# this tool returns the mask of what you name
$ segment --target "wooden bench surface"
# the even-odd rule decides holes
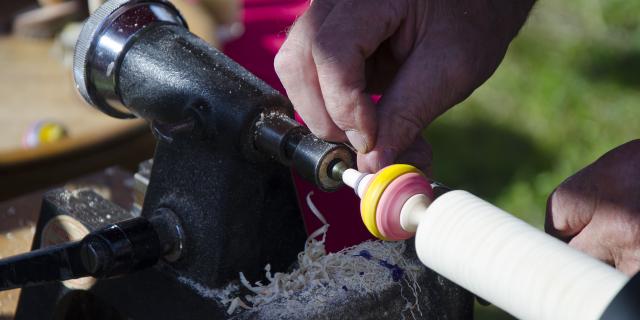
[[[2,68],[0,75],[0,166],[12,162],[24,161],[61,152],[67,152],[75,147],[74,143],[92,143],[96,140],[106,139],[115,134],[145,125],[141,120],[124,121],[111,118],[88,106],[75,90],[70,68],[62,64],[61,60],[54,56],[51,51],[53,41],[6,37],[0,39],[0,61]],[[70,134],[64,148],[38,148],[25,151],[21,145],[23,137],[33,123],[46,119],[57,121],[64,125]]]

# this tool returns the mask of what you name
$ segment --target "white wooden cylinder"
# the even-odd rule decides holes
[[[450,191],[437,199],[423,212],[418,212],[426,208],[414,207],[420,219],[415,240],[418,256],[425,265],[454,282],[520,319],[598,319],[611,301],[628,280],[627,276],[602,262],[571,248],[567,245],[479,198],[465,191]]]

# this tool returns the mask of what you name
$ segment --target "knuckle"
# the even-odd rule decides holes
[[[571,177],[555,189],[549,197],[548,212],[547,218],[551,221],[546,222],[557,232],[562,235],[572,235],[577,233],[589,224],[598,207],[597,195],[593,194],[590,189],[578,189],[584,186],[576,186]]]
[[[279,76],[284,75],[288,75],[294,73],[299,72],[300,65],[304,59],[305,53],[307,49],[304,42],[302,42],[296,37],[289,37],[281,47],[274,58],[274,67],[276,72]]]
[[[317,66],[332,65],[339,64],[340,62],[339,55],[341,51],[334,48],[335,39],[335,35],[329,34],[326,32],[320,31],[313,40],[311,44],[311,50],[312,56]]]
[[[276,55],[274,59],[274,68],[279,77],[285,77],[295,70],[293,66],[295,60],[293,56],[290,51],[286,50],[282,49],[284,50],[280,50]]]

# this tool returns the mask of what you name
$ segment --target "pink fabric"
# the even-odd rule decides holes
[[[309,0],[244,0],[243,19],[245,30],[243,36],[225,45],[224,52],[253,73],[284,94],[286,94],[273,68],[273,62],[275,55],[285,39],[287,30],[297,17],[301,15],[309,5]],[[328,231],[326,244],[329,251],[334,252],[372,238],[361,221],[359,207],[359,200],[352,190],[347,187],[333,193],[324,193],[294,173],[293,177],[300,206],[308,233],[312,232],[321,226],[320,222],[315,218],[306,204],[305,197],[309,192],[313,192],[312,201],[327,219],[331,226]]]

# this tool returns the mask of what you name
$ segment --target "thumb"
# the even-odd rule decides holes
[[[615,208],[614,212],[637,212],[638,204],[635,192],[640,189],[637,177],[640,172],[640,140],[634,140],[616,148],[610,151],[594,162],[566,180],[551,194],[548,201],[545,225],[545,231],[566,241],[578,234],[591,222],[597,211],[602,216],[602,210],[608,206]]]
[[[421,135],[417,135],[415,140],[401,153],[395,158],[395,162],[400,163],[413,165],[419,169],[429,177],[432,175],[431,169],[432,151],[431,146]],[[368,172],[376,172],[369,167],[366,161],[367,155],[358,154],[358,169]]]
[[[547,203],[547,211],[545,221],[545,231],[554,236],[567,242],[582,231],[591,221],[597,209],[599,195],[597,181],[593,175],[593,164],[580,171],[566,180],[557,188],[553,192],[550,196]]]

